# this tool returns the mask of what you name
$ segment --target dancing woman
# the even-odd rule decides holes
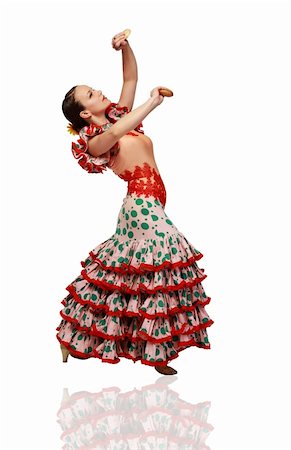
[[[113,103],[99,90],[86,85],[77,85],[70,89],[65,96],[62,106],[63,113],[70,122],[69,131],[80,136],[77,142],[72,142],[72,153],[81,167],[89,173],[102,173],[108,169],[127,182],[127,191],[119,211],[114,234],[91,250],[81,264],[83,268],[80,273],[66,288],[68,294],[62,301],[61,319],[56,336],[61,346],[63,361],[66,362],[69,354],[78,358],[98,358],[103,362],[118,363],[121,356],[154,367],[158,372],[169,375],[178,372],[167,364],[179,355],[180,351],[192,346],[210,350],[207,328],[214,323],[207,314],[205,307],[210,301],[201,283],[207,276],[196,263],[204,255],[192,245],[165,212],[166,190],[154,157],[153,141],[142,130],[144,118],[165,100],[160,92],[161,86],[155,87],[146,101],[132,110],[137,82],[137,68],[136,59],[124,32],[114,35],[112,41],[113,50],[122,50],[123,74],[123,85],[118,103]]]

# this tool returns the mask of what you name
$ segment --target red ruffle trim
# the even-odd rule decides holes
[[[89,173],[102,173],[107,170],[107,164],[110,159],[109,152],[105,152],[107,156],[101,155],[97,157],[92,156],[88,151],[88,144],[86,140],[82,137],[83,129],[88,139],[98,134],[103,131],[103,127],[96,124],[92,123],[89,126],[83,127],[79,134],[80,136],[77,142],[72,142],[71,150],[74,158],[78,160],[78,164],[85,170]],[[113,151],[113,149],[117,148],[117,143],[109,150]]]
[[[81,272],[81,276],[89,282],[102,288],[109,290],[117,290],[124,293],[134,294],[138,294],[140,292],[145,292],[149,294],[152,294],[159,290],[166,292],[177,290],[181,289],[185,287],[191,287],[203,281],[207,276],[207,274],[199,278],[199,277],[195,278],[194,280],[189,282],[183,281],[177,285],[166,286],[158,285],[153,289],[149,289],[141,282],[139,286],[139,289],[135,290],[128,287],[126,283],[121,283],[120,286],[109,283],[103,280],[98,280],[90,278],[87,274],[85,268]],[[204,272],[204,268],[201,268],[200,271]]]
[[[182,327],[178,331],[174,328],[171,329],[171,335],[163,338],[155,338],[142,331],[139,332],[139,336],[144,336],[142,337],[133,337],[131,334],[127,333],[117,336],[107,334],[100,331],[96,329],[96,324],[93,324],[92,329],[81,327],[78,323],[77,319],[72,318],[67,316],[60,310],[60,314],[64,320],[73,324],[76,329],[80,332],[88,334],[92,336],[101,337],[105,339],[114,340],[122,340],[127,337],[133,342],[137,342],[143,340],[154,343],[155,344],[170,341],[172,341],[172,336],[177,335],[184,334],[192,334],[206,328],[210,327],[214,322],[211,318],[208,321],[192,327],[192,328],[185,333],[184,328],[188,325],[185,322]],[[130,316],[127,313],[126,316]]]
[[[92,329],[88,329],[87,327],[81,327],[76,319],[66,316],[61,310],[60,313],[61,317],[68,322],[72,323],[79,332],[84,332],[92,336],[100,337],[107,339],[114,340],[128,338],[133,342],[145,340],[154,343],[160,343],[168,341],[172,341],[172,336],[184,334],[192,334],[206,328],[210,327],[214,322],[212,319],[193,327],[186,332],[184,330],[187,325],[186,322],[178,331],[174,328],[171,329],[171,335],[161,339],[154,338],[146,333],[141,331],[139,333],[139,337],[134,337],[127,332],[120,336],[112,336],[97,330],[94,323]],[[107,305],[94,305],[96,311],[98,308],[105,310],[107,315],[118,316],[127,316],[129,317],[140,316],[151,318],[162,316],[168,316],[158,312],[156,315],[150,315],[140,310],[140,314],[130,313],[126,313],[123,311],[119,311],[114,313],[110,312]],[[114,360],[110,360],[107,358],[103,358],[95,351],[91,352],[90,356],[84,356],[84,353],[73,350],[69,345],[57,335],[56,336],[60,342],[68,348],[71,353],[86,360],[91,357],[96,357],[100,359],[104,362],[115,363],[119,362],[120,358]],[[172,359],[176,358],[180,351],[190,346],[195,346],[206,349],[211,349],[210,344],[199,344],[193,339],[187,342],[181,343],[177,354],[158,365],[165,365]],[[171,315],[177,312],[194,310],[196,306],[200,305],[205,306],[210,302],[211,297],[207,297],[206,302],[197,301],[193,307],[187,307],[175,308],[168,313]],[[92,306],[91,302],[80,299],[79,297],[71,285],[67,288],[75,300],[82,304],[88,304]],[[128,354],[124,353],[120,353],[119,356],[131,359],[135,362],[141,359],[141,363],[149,365],[157,365],[153,363],[145,360],[140,357],[134,358]],[[59,325],[55,330],[59,331],[60,327]],[[65,305],[65,299],[61,302]]]
[[[205,301],[201,301],[197,300],[193,306],[191,307],[186,306],[176,307],[170,310],[168,314],[164,313],[149,314],[139,308],[139,313],[130,312],[126,312],[126,309],[118,311],[110,311],[108,305],[104,304],[97,305],[89,300],[84,300],[79,297],[72,284],[66,288],[75,300],[80,304],[84,305],[88,305],[95,311],[98,309],[104,310],[108,316],[116,316],[121,317],[125,316],[130,317],[138,317],[142,316],[146,318],[153,319],[159,317],[168,317],[168,315],[172,315],[178,312],[195,310],[196,306],[205,306],[209,304],[212,298],[207,296]],[[66,307],[66,299],[63,299],[61,303]],[[69,317],[61,314],[65,320],[69,320]],[[82,330],[86,331],[89,329],[82,326]]]
[[[128,354],[123,352],[118,354],[120,357],[124,357],[132,360],[135,364],[135,362],[139,361],[143,364],[153,366],[164,366],[168,364],[168,362],[178,357],[180,352],[189,347],[194,346],[205,349],[209,349],[211,348],[210,344],[202,344],[198,343],[193,339],[182,345],[177,349],[177,353],[171,357],[170,357],[164,361],[156,363],[145,360],[140,357],[135,358]],[[64,345],[69,351],[72,354],[82,358],[83,359],[88,359],[91,357],[99,358],[104,362],[115,364],[120,362],[120,358],[113,359],[104,358],[101,356],[94,349],[89,356],[84,356],[84,353],[74,350],[70,346],[70,344],[64,341],[57,335],[56,336],[60,343]],[[210,323],[208,326],[212,325]]]
[[[187,423],[191,423],[196,428],[207,428],[207,430],[214,430],[213,426],[198,419],[187,415]],[[158,406],[147,407],[146,413],[147,417],[150,417],[157,412],[169,415],[169,409],[160,405]],[[175,437],[171,434],[171,441],[184,446],[187,444],[188,448],[193,448],[193,439],[184,437]],[[80,429],[79,423],[64,430],[59,438],[63,441],[65,441],[67,436],[70,436],[75,433]],[[84,399],[84,392],[80,393],[75,393],[70,396],[68,400],[68,407],[72,410],[79,399]],[[140,438],[140,432],[130,433],[122,433],[123,440],[128,439]],[[110,438],[98,439],[98,446],[104,445],[102,447],[107,449],[113,434],[110,434]],[[185,415],[179,416],[171,416],[171,423],[179,424],[185,422]],[[147,432],[147,438],[150,436],[155,438],[160,437],[164,437],[164,434],[157,432]],[[59,409],[56,415],[59,417],[62,410],[66,408],[66,399],[62,400],[62,405]],[[90,414],[90,421],[96,422],[100,418],[100,414]],[[101,393],[108,392],[115,392],[119,393],[121,391],[114,388],[104,388]],[[102,419],[110,417],[112,419],[112,411],[110,410],[107,412],[102,412]],[[135,413],[140,414],[140,408],[131,408],[130,413],[133,414]],[[159,389],[159,387],[163,388],[163,385],[158,385],[153,382],[152,387],[154,387],[155,391]],[[131,393],[122,393],[122,398],[125,399],[132,395]],[[91,450],[95,448],[91,442],[91,448],[87,447],[82,450]],[[151,390],[151,385],[147,384],[146,390]],[[95,394],[94,396],[90,395],[90,398],[97,399]],[[190,408],[191,412],[194,408]],[[179,449],[179,446],[175,447]]]
[[[105,113],[106,117],[113,123],[114,123],[125,114],[127,114],[129,111],[127,106],[118,107],[116,103],[113,102],[106,108]],[[142,121],[140,124],[139,123],[135,129],[135,130],[143,134],[144,134],[144,131],[140,128],[143,127]],[[121,112],[121,117],[117,117],[116,114],[116,110]],[[136,136],[136,134],[132,132],[131,132],[126,133],[132,135]]]
[[[149,264],[141,263],[139,267],[136,267],[132,265],[124,263],[121,263],[121,267],[109,266],[104,265],[100,259],[96,257],[92,251],[90,251],[89,254],[95,262],[96,262],[104,269],[119,273],[130,273],[143,274],[145,270],[155,271],[159,271],[163,269],[170,269],[186,267],[190,266],[194,262],[200,260],[203,256],[202,252],[196,256],[190,257],[187,261],[183,262],[184,261],[179,261],[172,263],[168,261],[164,261],[161,265],[156,266]],[[85,261],[89,258],[87,258],[80,263],[82,267],[86,267]]]
[[[96,447],[105,449],[110,448],[113,438],[119,438],[119,434],[112,435],[111,432],[109,437],[95,440],[95,445],[90,443],[91,447],[85,446],[80,450],[94,450]],[[193,448],[193,439],[177,436],[171,434],[171,438],[167,440],[167,444],[172,443],[176,443],[175,448]],[[151,438],[152,443],[159,438],[165,439],[165,432],[149,431],[146,434],[147,439]],[[132,432],[128,433],[122,432],[122,436],[123,442],[130,441],[140,438],[140,432]],[[165,413],[169,417],[169,409],[163,408],[159,406],[159,407],[147,409],[147,417],[151,416],[156,412]],[[60,437],[61,441],[66,441],[66,437],[71,435],[79,430],[79,426],[77,426],[63,432]],[[191,419],[191,423],[197,428],[201,428],[207,426],[209,431],[209,425],[196,420]],[[185,419],[181,416],[175,417],[171,416],[171,423],[177,423],[177,430],[178,428],[178,424],[183,423]],[[94,421],[100,418],[100,414],[94,415],[96,416],[90,414],[90,421]],[[106,417],[112,418],[112,412],[107,413],[102,413],[102,420]],[[140,409],[135,410],[131,409],[130,413],[135,413],[140,414]],[[189,417],[187,415],[187,423],[190,421]],[[156,384],[154,386],[156,390]],[[103,392],[106,389],[102,389]],[[210,428],[211,431],[214,428]],[[206,448],[210,447],[203,447]]]

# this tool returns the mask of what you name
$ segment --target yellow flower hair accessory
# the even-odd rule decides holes
[[[74,135],[78,135],[79,133],[74,129],[72,124],[70,122],[67,126],[67,130],[70,134]]]

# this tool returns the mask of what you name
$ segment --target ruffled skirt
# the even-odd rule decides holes
[[[168,217],[160,201],[153,196],[131,194],[126,195],[118,215],[115,233],[109,238],[92,249],[85,260],[81,262],[83,268],[80,273],[66,288],[68,295],[62,300],[63,308],[60,312],[62,318],[57,330],[56,338],[74,355],[85,358],[95,357],[109,363],[117,363],[123,357],[149,365],[165,365],[171,360],[177,357],[180,351],[191,346],[210,349],[207,330],[213,323],[205,309],[211,298],[206,295],[201,282],[207,277],[203,269],[198,267],[197,261],[203,257],[202,253],[193,246]]]
[[[76,392],[70,395],[67,388],[64,388],[62,402],[57,414],[57,421],[61,429],[62,450],[95,449],[93,450],[122,449],[138,450],[142,449],[201,450],[209,450],[207,443],[210,434],[214,427],[208,420],[211,402],[207,401],[192,404],[182,398],[166,384],[158,383],[152,383],[123,393],[119,387],[107,387],[96,393],[85,391]]]

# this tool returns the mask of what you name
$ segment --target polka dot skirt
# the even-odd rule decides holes
[[[57,414],[57,422],[61,431],[62,449],[66,450],[91,449],[100,450],[104,449],[121,450],[129,449],[134,450],[140,449],[153,450],[177,450],[210,449],[206,444],[214,427],[208,420],[211,404],[210,400],[193,404],[183,398],[166,383],[156,383],[152,382],[139,388],[124,391],[116,386],[104,388],[96,393],[83,390],[70,394],[68,387],[63,389],[63,396]]]
[[[196,249],[178,229],[167,215],[159,199],[152,196],[146,196],[129,193],[124,199],[118,215],[115,233],[109,238],[90,251],[88,256],[81,264],[83,268],[78,276],[66,288],[68,295],[62,300],[63,308],[60,312],[62,319],[57,329],[57,338],[71,353],[84,358],[94,357],[109,363],[118,363],[121,356],[148,365],[166,365],[171,360],[177,357],[179,352],[191,346],[210,349],[207,330],[213,323],[205,309],[211,298],[206,295],[201,282],[207,277],[203,269],[198,267],[197,262],[204,255]]]

